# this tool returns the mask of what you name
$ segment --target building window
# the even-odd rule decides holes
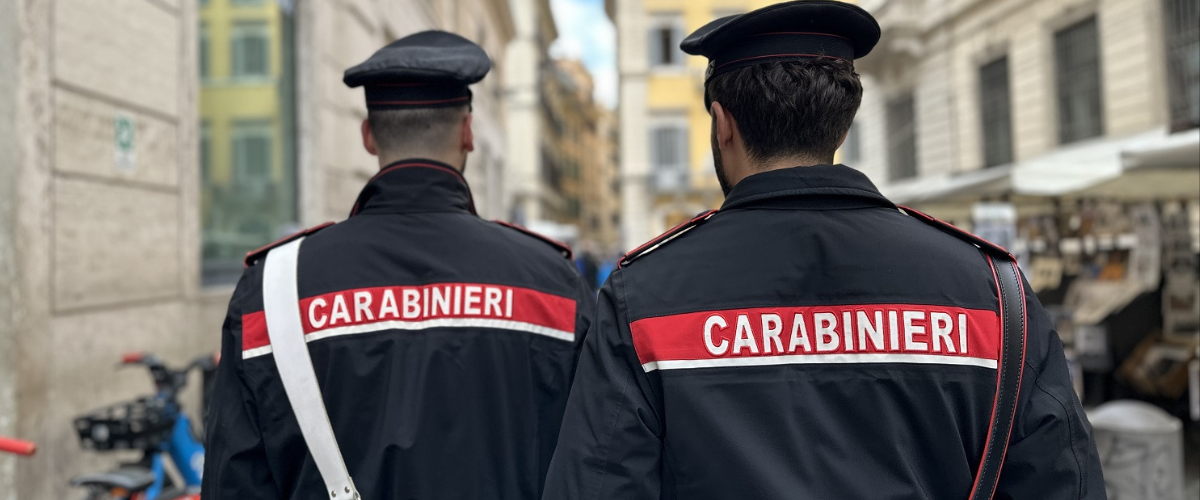
[[[887,101],[886,109],[886,120],[888,128],[888,160],[889,180],[900,180],[915,177],[917,172],[915,105],[914,95],[910,92]]]
[[[1059,137],[1059,143],[1065,144],[1103,135],[1103,119],[1100,58],[1096,17],[1092,17],[1055,33],[1055,43]]]
[[[659,191],[674,191],[684,189],[688,181],[688,160],[687,125],[685,119],[668,119],[652,126],[650,140],[652,175],[652,183],[654,188]]]
[[[1171,126],[1172,132],[1200,126],[1200,25],[1197,21],[1200,17],[1200,0],[1164,0],[1164,18],[1166,40]]]
[[[202,121],[200,129],[199,154],[199,162],[202,182],[207,182],[211,177],[211,137],[210,126],[207,121]]]
[[[841,163],[849,164],[858,162],[861,158],[861,127],[857,122],[852,124],[840,149],[841,153]]]
[[[210,76],[210,61],[211,57],[210,52],[210,39],[207,25],[202,23],[199,30],[198,53],[199,75],[202,80],[207,80]]]
[[[984,161],[985,166],[989,167],[1011,163],[1013,156],[1013,138],[1011,119],[1011,104],[1008,61],[1006,56],[980,67],[980,103],[983,135]]]
[[[235,78],[265,78],[269,76],[270,68],[270,35],[268,24],[264,22],[239,22],[234,25],[231,43],[231,75]]]
[[[275,128],[271,122],[235,122],[232,129],[231,140],[232,163],[235,181],[239,184],[253,190],[261,191],[271,183],[273,138]]]
[[[677,15],[661,15],[655,17],[652,24],[647,45],[650,51],[649,58],[649,63],[652,68],[682,67],[684,60],[684,54],[679,48],[683,35],[683,25],[681,17]]]
[[[294,31],[292,2],[261,2],[261,9],[228,9],[219,1],[199,10],[202,59],[201,74],[206,64],[216,73],[200,81],[200,133],[202,281],[205,285],[232,284],[241,276],[244,254],[298,229],[295,145],[293,35]],[[222,73],[226,67],[234,78],[246,78],[240,85],[226,85]]]

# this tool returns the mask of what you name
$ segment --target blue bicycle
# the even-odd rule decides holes
[[[71,485],[89,490],[86,500],[198,500],[204,461],[204,448],[193,430],[190,419],[182,410],[177,398],[192,370],[199,370],[206,374],[206,380],[215,370],[217,358],[211,355],[198,358],[181,370],[170,370],[153,354],[125,354],[121,363],[126,366],[144,366],[151,372],[156,389],[155,394],[99,409],[75,419],[75,426],[83,448],[100,452],[123,450],[139,450],[143,452],[141,459],[132,463],[125,463],[112,472],[80,475],[71,480]],[[167,470],[167,460],[178,474],[175,480]]]

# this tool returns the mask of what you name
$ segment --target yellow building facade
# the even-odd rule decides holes
[[[688,56],[678,49],[679,42],[693,31],[718,18],[747,12],[776,3],[770,0],[645,0],[645,8],[650,25],[650,44],[666,42],[660,30],[670,28],[673,21],[682,22],[680,36],[672,38],[671,44],[683,62],[679,66],[656,64],[652,56],[648,80],[647,101],[651,117],[674,114],[681,115],[687,122],[688,188],[698,193],[720,189],[716,179],[712,172],[710,125],[711,119],[704,105],[704,76],[708,61],[702,57]]]
[[[719,206],[724,199],[713,171],[710,135],[710,117],[703,104],[706,58],[685,55],[678,45],[688,34],[718,18],[748,12],[776,3],[770,0],[607,0],[606,9],[618,29],[618,65],[621,99],[619,115],[622,195],[622,244],[627,250],[701,211]]]
[[[200,83],[200,168],[203,181],[201,196],[204,239],[203,257],[207,262],[206,279],[221,279],[217,274],[237,274],[235,257],[279,236],[280,231],[297,228],[294,114],[293,11],[287,2],[256,0],[203,0],[198,8],[199,38],[198,56]]]

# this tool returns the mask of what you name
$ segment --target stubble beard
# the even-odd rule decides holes
[[[716,137],[714,133],[711,140],[714,166],[715,173],[721,189],[724,195],[728,196],[732,187],[729,182],[723,163]]]

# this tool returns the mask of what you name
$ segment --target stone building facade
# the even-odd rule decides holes
[[[115,368],[123,352],[152,351],[175,365],[218,348],[225,306],[232,288],[228,257],[214,265],[203,253],[217,233],[204,230],[213,208],[204,202],[222,175],[241,175],[270,189],[283,185],[292,191],[283,223],[255,232],[234,233],[227,245],[250,245],[245,234],[272,234],[345,217],[362,185],[377,169],[377,161],[362,150],[358,124],[366,117],[361,89],[349,90],[341,82],[343,72],[389,41],[425,28],[454,30],[481,44],[494,59],[496,70],[474,90],[476,147],[466,171],[482,216],[504,219],[512,207],[506,177],[507,154],[505,74],[507,47],[517,33],[508,2],[465,0],[0,0],[0,284],[0,434],[37,441],[40,453],[28,459],[0,455],[0,500],[29,500],[70,496],[66,481],[75,474],[105,470],[129,455],[83,452],[71,426],[74,415],[151,392],[152,384],[144,370]],[[239,116],[208,108],[211,93],[261,91],[292,112],[284,127],[272,121],[281,115]],[[227,9],[228,16],[248,16],[226,35],[212,9]],[[292,61],[283,89],[261,83],[283,77],[281,61]],[[195,379],[184,403],[193,411],[200,405]],[[256,9],[262,16],[287,15],[284,24],[238,9]],[[290,141],[272,142],[276,134],[292,134]],[[286,51],[268,48],[289,39]],[[228,45],[237,54],[218,55]]]
[[[581,232],[595,245],[594,252],[601,257],[607,256],[614,257],[623,250],[620,245],[621,209],[621,195],[618,129],[615,112],[601,106],[596,108],[596,116],[594,137],[595,145],[589,149],[588,158],[594,162],[592,167],[584,170],[582,181],[583,190],[581,194],[583,207]]]
[[[856,65],[864,76],[865,96],[843,158],[866,173],[897,201],[916,204],[950,219],[968,222],[971,203],[985,198],[1018,200],[1023,196],[1086,196],[1089,185],[1121,174],[1135,151],[1162,150],[1166,161],[1195,170],[1200,106],[1200,84],[1199,1],[1189,0],[879,0],[861,3],[879,19],[884,35],[875,51]],[[1195,196],[1189,190],[1163,183],[1138,184],[1143,198]],[[1175,178],[1195,177],[1183,170]]]
[[[613,124],[605,108],[594,101],[594,84],[591,76],[582,62],[576,59],[557,59],[549,69],[549,76],[543,84],[550,126],[547,131],[548,145],[544,159],[558,180],[559,187],[555,189],[561,199],[562,209],[557,211],[552,221],[577,227],[577,250],[589,252],[596,256],[613,252],[617,246],[614,216],[617,211],[617,195],[620,188],[613,183],[616,177],[615,149]]]
[[[547,145],[546,134],[549,118],[544,87],[552,62],[548,54],[550,46],[559,35],[550,10],[549,0],[511,0],[510,5],[515,25],[515,35],[507,50],[507,58],[512,61],[504,76],[505,93],[508,97],[506,109],[506,129],[508,133],[508,154],[510,167],[506,180],[506,185],[512,201],[506,216],[517,223],[531,226],[544,221],[553,221],[562,204],[556,193],[551,170],[543,163]]]
[[[620,80],[620,103],[618,112],[622,197],[622,246],[628,250],[701,211],[718,206],[724,198],[712,170],[710,118],[703,104],[703,84],[707,62],[704,58],[688,56],[677,47],[686,35],[717,18],[747,12],[776,2],[769,0],[606,0],[606,8],[618,31],[617,67]]]

